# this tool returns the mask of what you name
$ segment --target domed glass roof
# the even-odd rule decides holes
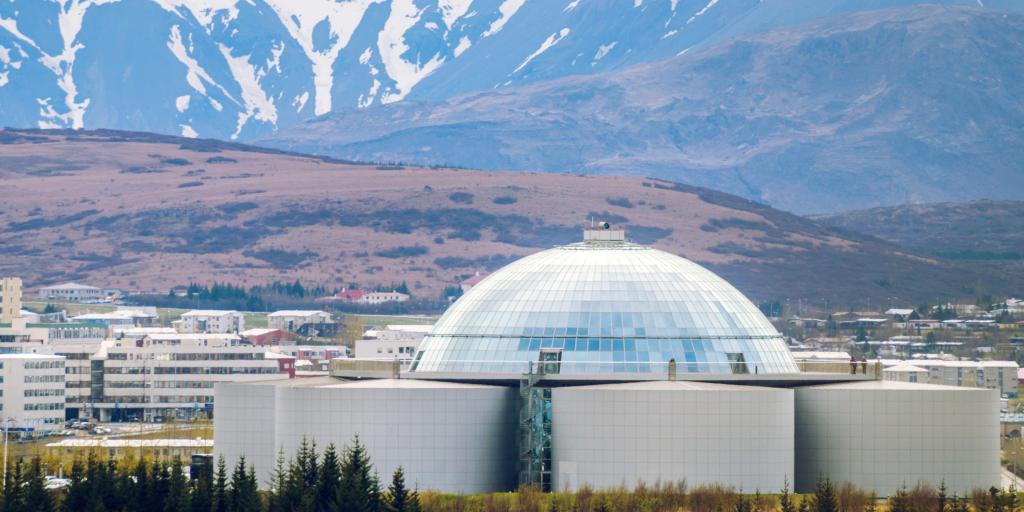
[[[780,334],[750,301],[726,281],[693,262],[659,250],[622,241],[620,232],[586,232],[586,241],[539,252],[509,264],[482,280],[451,306],[421,343],[411,371],[426,372],[527,372],[529,363],[538,360],[541,349],[560,350],[560,373],[667,373],[669,360],[677,361],[677,373],[787,373],[799,371]]]

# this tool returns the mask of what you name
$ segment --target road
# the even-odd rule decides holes
[[[1001,485],[1003,489],[1008,489],[1012,485],[1018,490],[1024,489],[1024,480],[1014,475],[1006,468],[1002,468],[1001,473]]]

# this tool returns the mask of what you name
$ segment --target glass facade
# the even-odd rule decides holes
[[[561,373],[668,373],[668,361],[675,359],[678,373],[794,373],[799,371],[781,336],[756,307],[734,287],[710,271],[690,261],[656,249],[625,242],[584,242],[535,253],[504,267],[481,281],[449,308],[422,343],[411,370],[416,371],[470,372],[526,372],[544,348],[562,350]]]

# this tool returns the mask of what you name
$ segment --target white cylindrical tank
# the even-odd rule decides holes
[[[826,476],[838,483],[849,483],[880,496],[889,496],[904,484],[909,488],[923,481],[937,488],[944,481],[949,493],[964,495],[968,490],[1000,485],[999,447],[999,395],[995,390],[886,381],[869,381],[804,387],[796,389],[796,491],[813,492],[818,475]]]
[[[255,463],[260,483],[268,482],[274,459],[267,460],[266,454],[282,450],[286,458],[293,457],[302,440],[315,441],[320,452],[332,442],[340,454],[358,435],[382,481],[386,483],[396,468],[402,465],[408,487],[452,493],[479,493],[513,490],[516,482],[516,390],[506,387],[407,379],[383,379],[342,382],[336,380],[309,385],[287,382],[276,386],[272,403],[253,404],[262,386],[217,387],[216,451],[231,462],[245,453],[234,453],[240,448],[256,449],[261,455],[247,458]],[[243,416],[233,403],[241,401],[263,409],[273,407],[273,425],[265,430],[272,432],[272,447],[259,449],[245,439],[264,441],[267,436],[260,425],[238,421]],[[221,415],[221,407],[233,412],[227,417]],[[250,399],[238,394],[246,392],[257,393]]]
[[[634,487],[641,482],[649,484],[685,481],[691,487],[703,484],[720,484],[748,491],[775,492],[782,488],[785,479],[793,476],[793,391],[788,389],[675,381],[658,381],[559,388],[552,391],[552,442],[553,490],[574,490],[586,485],[597,489],[621,486]]]

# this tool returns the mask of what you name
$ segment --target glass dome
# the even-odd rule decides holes
[[[674,358],[677,373],[791,373],[799,371],[783,339],[761,312],[741,293],[722,278],[689,260],[655,249],[623,241],[622,232],[586,230],[584,242],[546,250],[517,260],[483,279],[449,308],[422,342],[411,369],[415,372],[527,372],[530,362],[538,361],[542,350],[561,361],[559,373],[665,373]]]

